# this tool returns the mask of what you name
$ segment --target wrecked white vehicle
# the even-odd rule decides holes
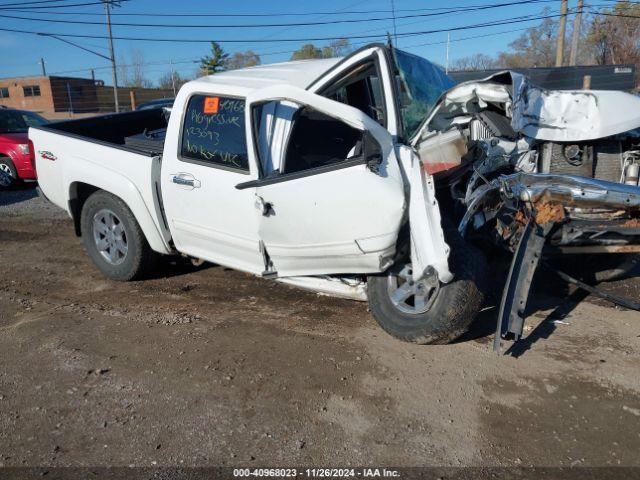
[[[147,110],[57,123],[30,129],[41,190],[53,202],[69,212],[92,260],[106,276],[119,280],[139,279],[160,254],[178,253],[327,294],[369,301],[373,316],[386,331],[399,339],[420,343],[444,343],[462,335],[480,309],[488,286],[486,254],[496,246],[516,253],[514,263],[503,302],[499,333],[520,333],[527,284],[535,265],[543,244],[569,252],[636,251],[639,237],[640,189],[637,184],[640,152],[633,134],[618,135],[640,126],[640,99],[622,92],[546,92],[529,85],[523,77],[506,73],[481,81],[456,86],[438,67],[421,58],[381,45],[370,45],[344,58],[283,63],[227,72],[190,82],[180,89],[169,119],[161,110]]]

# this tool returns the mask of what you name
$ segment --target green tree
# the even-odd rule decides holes
[[[220,72],[226,69],[225,65],[229,57],[229,56],[223,49],[218,42],[212,41],[211,44],[211,54],[201,58],[200,63],[200,69],[202,74],[207,75],[212,75]]]
[[[327,58],[331,58],[343,56],[350,52],[352,49],[348,39],[344,38],[340,39],[334,40],[324,47],[317,47],[313,44],[309,43],[304,45],[294,52],[291,57],[291,60],[316,59]]]
[[[309,43],[304,45],[294,52],[291,57],[291,60],[295,60],[314,59],[323,58],[323,54],[322,49],[317,47],[313,44]]]

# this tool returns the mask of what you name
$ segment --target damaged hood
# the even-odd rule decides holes
[[[423,134],[430,131],[442,131],[454,125],[467,123],[473,114],[482,111],[490,104],[499,105],[510,114],[512,128],[525,136],[539,140],[563,142],[583,141],[598,139],[629,131],[640,127],[640,96],[620,91],[574,90],[547,90],[532,84],[527,77],[515,72],[505,71],[490,76],[482,80],[462,83],[450,89],[441,96],[412,143],[417,143]]]
[[[516,131],[533,138],[551,141],[578,141],[598,139],[629,131],[640,127],[640,97],[621,91],[571,90],[546,90],[532,85],[526,77],[518,74],[512,74],[514,95],[512,125]]]

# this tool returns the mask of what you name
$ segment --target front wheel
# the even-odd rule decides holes
[[[410,263],[391,270],[382,275],[368,277],[368,293],[370,309],[375,319],[386,332],[401,340],[419,344],[446,344],[457,338],[465,332],[481,308],[484,298],[483,291],[487,281],[487,265],[482,253],[459,238],[448,242],[452,248],[449,261],[454,278],[450,283],[443,284],[436,280],[426,279],[413,283]]]
[[[125,203],[117,197],[105,191],[98,191],[88,198],[83,207],[81,217],[81,228],[85,249],[93,262],[105,276],[114,280],[126,281],[138,278],[148,272],[155,262],[156,255],[150,247],[140,227],[133,214]]]

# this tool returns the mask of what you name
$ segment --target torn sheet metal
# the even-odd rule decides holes
[[[315,276],[295,276],[291,277],[279,278],[276,281],[294,286],[321,294],[342,298],[351,299],[361,301],[367,301],[367,294],[366,283],[358,279],[345,277]]]
[[[640,96],[620,91],[558,90],[546,90],[531,84],[527,78],[522,75],[512,73],[514,95],[512,125],[514,129],[529,137],[551,141],[581,141],[602,138],[625,132],[640,127]]]
[[[584,141],[607,137],[640,128],[640,96],[620,91],[574,90],[547,90],[532,84],[527,77],[515,72],[503,71],[490,76],[482,80],[462,83],[444,93],[428,117],[417,136],[413,138],[412,144],[416,145],[427,132],[437,130],[444,130],[453,125],[468,122],[473,114],[487,107],[490,103],[501,105],[511,118],[511,123],[514,130],[528,137],[540,140],[564,142]]]
[[[409,215],[411,250],[412,276],[415,282],[421,279],[426,275],[428,267],[432,267],[437,271],[439,280],[445,283],[451,282],[453,275],[449,269],[448,258],[450,249],[445,240],[441,222],[441,216],[435,193],[435,188],[432,176],[426,173],[418,157],[407,148],[403,148],[399,156],[409,184]]]
[[[509,175],[502,175],[488,184],[482,185],[474,191],[469,200],[467,210],[458,227],[459,232],[464,235],[469,224],[476,213],[480,211],[481,207],[486,200],[499,193],[509,198],[516,198],[521,201],[534,203],[540,200],[560,202],[563,206],[584,207],[591,206],[632,210],[640,210],[640,191],[638,187],[595,179],[568,175],[543,174],[531,173],[516,173]]]
[[[511,103],[510,87],[506,85],[490,81],[495,77],[493,76],[478,82],[468,82],[457,85],[445,93],[440,99],[412,141],[412,145],[416,145],[428,132],[448,130],[451,126],[467,123],[472,119],[472,114],[477,113],[485,109],[489,103],[506,104]]]
[[[559,200],[566,206],[587,206],[612,207],[626,209],[640,209],[640,191],[638,187],[595,179],[568,175],[518,173],[501,177],[497,180],[503,190],[507,190],[512,194],[524,201],[530,201],[535,202],[544,197],[545,200]]]

